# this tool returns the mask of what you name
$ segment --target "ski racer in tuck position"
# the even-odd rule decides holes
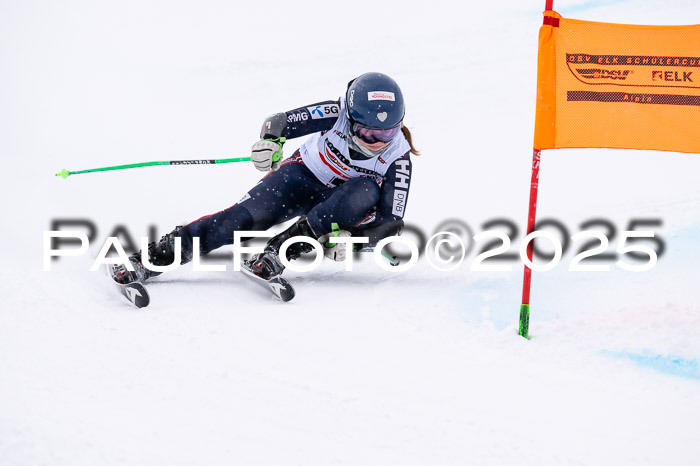
[[[410,154],[420,154],[413,146],[410,132],[403,124],[405,110],[402,92],[396,82],[387,75],[372,72],[364,74],[349,82],[345,95],[336,101],[325,101],[270,116],[264,121],[259,141],[252,146],[251,159],[257,169],[268,173],[236,204],[215,214],[203,217],[185,226],[176,228],[148,247],[149,264],[170,265],[174,260],[174,239],[181,237],[181,264],[189,262],[195,253],[206,254],[232,241],[234,231],[263,231],[295,217],[301,217],[287,229],[269,240],[262,253],[256,254],[242,264],[244,271],[266,281],[279,277],[284,269],[279,257],[280,245],[290,237],[303,236],[317,239],[324,246],[324,255],[336,261],[345,260],[346,244],[331,246],[326,242],[330,235],[369,237],[369,245],[354,245],[357,249],[375,244],[384,237],[399,234],[402,228],[412,172]],[[110,267],[111,276],[118,283],[142,282],[159,274],[142,265],[142,250],[128,257],[134,271],[121,264]],[[313,134],[293,155],[282,162],[282,148],[285,140]],[[287,259],[292,260],[313,249],[309,243],[296,242],[286,250]],[[193,240],[199,236],[199,251],[193,251]]]

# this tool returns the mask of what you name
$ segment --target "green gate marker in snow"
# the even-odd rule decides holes
[[[518,334],[523,337],[529,340],[529,320],[530,308],[529,304],[521,304],[520,311],[519,330]]]
[[[99,168],[75,171],[69,171],[64,169],[55,175],[64,178],[64,179],[72,175],[96,172],[117,170],[162,165],[194,165],[219,164],[246,161],[250,161],[251,157],[239,157],[241,158],[218,159],[190,160],[162,161],[138,163]]]

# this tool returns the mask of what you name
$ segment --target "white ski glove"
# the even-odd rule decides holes
[[[323,236],[317,240],[324,246],[324,256],[334,261],[341,262],[346,259],[346,253],[347,245],[343,243],[328,243],[329,239],[333,237],[349,237],[351,236],[350,232],[343,230],[334,230],[334,232]]]
[[[283,151],[282,147],[287,138],[281,137],[274,139],[264,139],[257,142],[251,147],[251,159],[253,163],[258,170],[266,172],[271,170],[276,171],[283,157]]]

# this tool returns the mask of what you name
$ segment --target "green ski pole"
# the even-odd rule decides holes
[[[241,158],[218,159],[190,160],[161,161],[130,164],[106,167],[83,170],[75,171],[69,171],[64,169],[55,175],[64,178],[73,175],[88,173],[126,169],[162,165],[194,165],[219,164],[246,161],[250,161],[251,157],[239,157]]]

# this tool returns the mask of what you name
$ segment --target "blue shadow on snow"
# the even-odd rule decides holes
[[[674,356],[666,356],[651,354],[646,355],[627,352],[623,352],[601,351],[603,355],[620,359],[626,359],[641,367],[652,369],[659,372],[694,380],[700,381],[700,365],[696,359],[686,359]]]

